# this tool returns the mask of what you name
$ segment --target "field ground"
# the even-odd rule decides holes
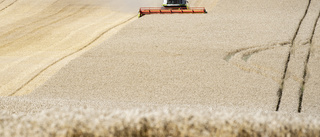
[[[147,15],[138,19],[137,14],[120,3],[116,4],[111,1],[103,3],[98,0],[91,2],[71,0],[66,1],[52,0],[37,2],[33,0],[0,0],[0,17],[6,20],[0,20],[0,66],[5,66],[0,68],[0,110],[0,128],[9,129],[20,123],[22,127],[17,130],[18,135],[33,134],[39,136],[59,131],[56,136],[75,135],[85,133],[89,135],[113,135],[118,136],[139,134],[147,136],[152,134],[182,136],[184,134],[193,136],[224,135],[291,135],[296,136],[303,134],[311,136],[320,134],[320,121],[317,115],[320,111],[319,90],[320,80],[320,1],[316,0],[305,1],[277,0],[262,1],[252,0],[204,0],[190,1],[191,6],[204,6],[209,10],[208,14],[162,15]],[[14,135],[12,131],[0,132],[0,135]],[[120,4],[119,11],[107,6]],[[29,124],[33,125],[32,130],[26,131],[24,127]],[[173,133],[166,133],[171,128],[175,129]],[[61,118],[57,121],[52,121],[53,118]],[[45,131],[39,127],[48,127]],[[41,119],[33,119],[33,115]],[[76,125],[67,123],[81,123]],[[109,119],[116,116],[114,120]]]

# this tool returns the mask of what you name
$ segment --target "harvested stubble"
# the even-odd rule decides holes
[[[111,28],[120,24],[135,16],[135,13],[130,12],[126,13],[111,10],[106,3],[110,3],[109,1],[93,0],[89,1],[81,0],[44,0],[40,1],[34,0],[25,0],[21,1],[13,0],[4,0],[0,5],[0,67],[0,96],[21,95],[32,92],[34,88],[40,85],[69,61],[74,57],[68,58],[68,61],[64,60],[72,55],[79,55],[80,53],[100,44],[107,35],[102,35]],[[8,8],[1,10],[1,6],[5,6]],[[56,62],[62,62],[60,64]]]
[[[266,112],[244,113],[238,113],[227,111],[220,111],[180,109],[133,109],[131,110],[101,111],[85,108],[76,109],[72,108],[68,109],[64,108],[47,110],[37,114],[22,115],[16,114],[9,114],[4,111],[0,111],[0,136],[32,136],[37,137],[56,136],[60,137],[101,136],[119,137],[128,136],[144,137],[159,136],[167,137],[168,136],[192,136],[196,137],[223,136],[286,136],[320,136],[320,119],[315,117],[305,117],[301,115],[289,116],[284,113]]]

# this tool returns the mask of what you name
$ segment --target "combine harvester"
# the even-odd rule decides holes
[[[141,7],[139,13],[140,13],[139,17],[141,17],[148,14],[171,14],[178,13],[176,14],[197,13],[207,13],[206,9],[203,7],[188,7],[187,3],[189,2],[186,0],[164,0],[163,5],[163,7]]]

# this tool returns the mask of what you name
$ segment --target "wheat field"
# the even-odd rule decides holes
[[[320,1],[316,0],[302,1],[280,0],[189,0],[191,6],[204,6],[208,10],[208,14],[194,14],[148,15],[138,18],[138,8],[142,6],[161,6],[162,1],[138,0],[133,1],[123,0],[95,0],[91,1],[77,0],[45,0],[41,1],[29,0],[0,0],[0,136],[207,136],[320,136],[320,120],[318,114],[320,110],[319,92],[320,28]]]

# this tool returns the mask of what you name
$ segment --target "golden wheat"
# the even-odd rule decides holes
[[[251,0],[204,0],[190,1],[191,6],[205,6],[210,13],[194,15],[147,15],[139,19],[126,6],[128,1],[105,1],[110,5],[104,5],[103,0],[87,1],[68,0],[64,1],[50,0],[39,2],[6,0],[1,2],[1,6],[6,8],[0,12],[0,41],[0,95],[24,95],[15,97],[0,97],[0,136],[320,136],[319,104],[318,98],[319,72],[319,24],[316,31],[312,28],[317,19],[319,2],[312,0],[308,8],[308,1],[276,0],[263,1]],[[314,36],[312,42],[305,45],[312,45],[308,69],[308,80],[302,76],[308,54],[306,47],[301,47],[310,36]],[[298,109],[299,96],[297,88],[305,81],[305,95],[302,104],[302,114],[290,114]],[[279,89],[283,89],[281,104],[279,104]],[[131,0],[132,7],[138,8],[135,2]],[[28,14],[16,9],[32,12]],[[279,113],[273,112],[280,106]]]

